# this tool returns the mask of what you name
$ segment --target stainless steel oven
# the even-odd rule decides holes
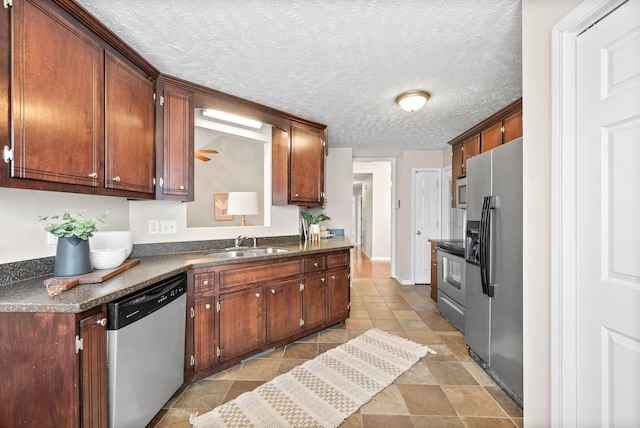
[[[467,179],[465,174],[456,178],[456,207],[459,208],[466,209],[467,205]]]
[[[445,243],[438,245],[437,257],[438,263],[438,281],[437,285],[438,289],[438,301],[437,306],[442,315],[446,318],[457,328],[463,332],[465,328],[464,321],[464,317],[466,286],[466,267],[464,253],[464,248],[461,243],[458,248],[452,248]]]

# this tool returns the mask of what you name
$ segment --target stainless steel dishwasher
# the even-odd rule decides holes
[[[107,329],[109,408],[109,426],[114,428],[143,427],[147,425],[184,382],[184,361],[186,306],[186,275],[182,274],[158,283],[108,304],[108,316]]]

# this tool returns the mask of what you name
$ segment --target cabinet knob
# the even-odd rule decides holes
[[[179,188],[179,190],[184,190],[185,188],[185,186],[184,185],[180,185]]]
[[[98,177],[98,174],[95,172],[91,172],[93,173],[88,174],[89,177],[95,179],[99,178]]]
[[[334,274],[333,276],[332,274],[331,279],[335,280],[336,278]]]
[[[297,192],[294,196],[297,198],[299,195]]]
[[[118,176],[114,177],[113,176],[112,181],[119,183],[121,180],[122,179]]]
[[[275,289],[271,288],[273,289],[270,290],[272,294],[275,294],[276,293]]]
[[[256,298],[260,297],[260,293],[255,293],[255,297],[258,297]]]
[[[211,307],[211,305],[207,303],[205,306],[206,309],[210,309]]]
[[[318,267],[318,263],[316,262],[314,262],[314,267]]]
[[[106,318],[102,318],[97,321],[97,323],[98,325],[103,326],[103,327],[107,325],[107,320]]]
[[[203,285],[207,286],[209,285],[209,281],[208,280],[204,280],[203,283]]]
[[[323,282],[325,281],[325,278],[323,278],[319,279]]]

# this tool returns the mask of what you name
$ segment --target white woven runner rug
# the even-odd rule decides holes
[[[191,416],[190,423],[196,428],[225,427],[275,427],[336,427],[423,357],[430,353],[437,353],[430,348],[376,329],[372,329],[350,341],[326,352],[257,388],[200,416],[196,414]]]

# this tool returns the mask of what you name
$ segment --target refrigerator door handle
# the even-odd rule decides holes
[[[488,294],[488,285],[486,271],[487,260],[486,259],[487,252],[486,251],[486,232],[487,224],[486,220],[487,212],[487,197],[484,197],[482,205],[481,218],[479,226],[479,260],[480,274],[482,289],[483,294]]]

